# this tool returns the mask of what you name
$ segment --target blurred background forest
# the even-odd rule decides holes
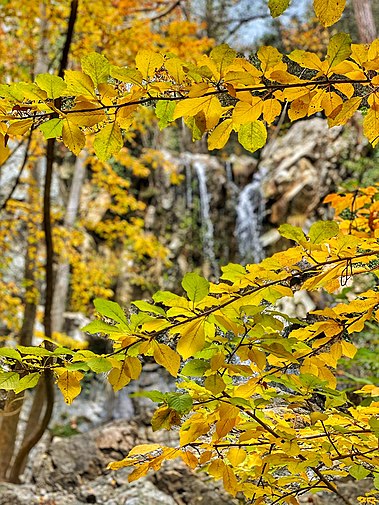
[[[378,152],[364,139],[359,119],[353,118],[346,127],[328,128],[322,117],[302,118],[291,126],[285,112],[270,128],[267,146],[252,156],[232,138],[224,150],[209,153],[194,124],[186,124],[180,119],[164,130],[164,118],[159,121],[153,111],[148,109],[130,122],[121,152],[106,162],[97,160],[90,145],[76,158],[60,143],[56,145],[52,186],[52,214],[54,289],[51,309],[53,342],[105,352],[107,344],[102,338],[89,340],[80,330],[93,316],[93,301],[97,296],[115,300],[125,306],[134,299],[148,299],[157,289],[181,292],[180,280],[187,271],[195,271],[216,280],[222,266],[230,262],[248,264],[289,246],[276,230],[284,222],[308,229],[315,220],[333,217],[322,201],[327,194],[338,189],[369,185],[379,179]],[[361,0],[350,1],[341,21],[327,30],[314,21],[308,1],[295,1],[286,14],[274,21],[269,15],[266,0],[110,0],[80,0],[67,69],[78,70],[81,57],[91,51],[100,51],[114,64],[126,66],[133,64],[138,50],[152,48],[194,60],[215,45],[225,42],[254,61],[256,48],[269,44],[287,53],[296,48],[318,52],[322,56],[330,36],[343,30],[351,34],[353,42],[361,42],[370,29],[356,16]],[[38,344],[44,337],[43,317],[46,294],[43,199],[46,168],[45,141],[37,129],[25,140],[11,145],[12,154],[8,160],[0,160],[0,241],[2,253],[0,265],[0,347],[16,340],[23,345]],[[31,81],[36,74],[56,71],[61,60],[70,2],[35,0],[0,0],[0,82]],[[116,397],[102,383],[90,384],[70,411],[63,404],[56,407],[50,434],[61,437],[88,430],[114,419],[148,418],[146,401],[131,399],[123,392]],[[377,375],[377,328],[369,328],[361,334],[362,347],[352,364],[340,371],[341,381],[364,381]],[[322,294],[311,297],[300,292],[284,310],[300,318],[313,308],[324,307],[330,300]],[[44,401],[43,391],[37,392],[20,412],[25,432],[37,425]],[[173,386],[153,368],[137,387],[169,388]],[[27,471],[43,487],[52,478],[45,466],[43,475],[39,461]],[[7,480],[14,456],[12,450],[0,456],[0,479]],[[379,24],[379,3],[372,1],[373,31]],[[105,104],[112,91],[105,83],[100,91]],[[22,434],[10,433],[13,446],[22,443]],[[114,445],[123,443],[112,440],[104,446],[109,453]],[[196,503],[183,496],[172,503]],[[7,417],[0,418],[3,434],[7,429]],[[213,503],[233,503],[217,495]],[[63,462],[71,450],[61,447]],[[22,473],[27,461],[23,461],[17,473]],[[349,295],[346,287],[340,298]],[[207,496],[202,487],[198,495]],[[169,503],[162,500],[145,503]]]

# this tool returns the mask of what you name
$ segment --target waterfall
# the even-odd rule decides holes
[[[185,160],[184,164],[185,166],[185,171],[186,191],[186,205],[188,209],[191,209],[192,205],[193,198],[192,191],[192,179],[191,166],[189,162],[189,160]]]
[[[214,229],[210,214],[210,196],[207,189],[206,166],[201,160],[193,160],[193,167],[197,175],[199,186],[201,221],[202,237],[203,257],[208,260],[215,274],[217,274],[218,270],[218,265],[215,257],[214,246]]]
[[[226,159],[225,166],[226,174],[228,182],[234,183],[233,182],[233,178],[232,163],[230,159],[228,159],[227,161]]]
[[[264,259],[264,252],[261,240],[261,236],[264,214],[265,216],[265,206],[264,197],[262,191],[262,184],[265,173],[261,170],[254,174],[252,181],[239,193],[236,211],[237,215],[235,235],[237,240],[239,253],[241,262],[245,263],[257,263]]]

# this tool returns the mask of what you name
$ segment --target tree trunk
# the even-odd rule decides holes
[[[360,40],[363,43],[371,43],[377,36],[377,31],[376,27],[373,13],[371,0],[352,0],[353,4],[355,18],[359,34]]]
[[[15,449],[19,419],[21,411],[23,405],[24,393],[16,394],[12,391],[8,391],[4,408],[0,415],[0,481],[7,480],[8,474]],[[19,345],[27,346],[31,345],[33,335],[36,316],[38,300],[36,294],[35,264],[32,258],[35,257],[35,253],[31,253],[30,248],[35,246],[28,245],[25,260],[25,279],[26,283],[25,298],[25,306],[22,326],[18,338]],[[34,179],[33,186],[38,192],[38,184],[36,180],[36,175],[35,170],[31,172]],[[39,196],[33,194],[33,189],[32,187],[29,198],[30,204],[33,205],[33,200]]]
[[[69,286],[70,266],[68,260],[65,259],[57,266],[52,309],[52,329],[56,332],[61,332],[63,327],[64,317],[68,295]],[[65,229],[70,232],[74,226],[78,213],[81,193],[86,171],[86,153],[83,153],[76,158],[73,177],[71,184],[70,190],[64,222]]]
[[[46,369],[40,380],[29,415],[27,427],[21,445],[15,453],[15,446],[19,415],[18,411],[9,416],[11,426],[5,427],[4,423],[5,415],[1,424],[0,445],[0,472],[2,469],[4,475],[0,474],[0,480],[7,480],[11,482],[19,482],[19,478],[25,466],[30,451],[39,441],[47,428],[53,411],[54,399],[54,379],[51,370]],[[54,138],[47,141],[44,193],[43,222],[45,235],[46,253],[46,260],[45,277],[46,287],[44,319],[45,335],[50,338],[52,334],[52,325],[51,310],[53,295],[53,248],[52,239],[50,197],[53,164],[55,156]],[[40,4],[41,20],[41,33],[40,44],[35,65],[35,73],[46,72],[48,60],[46,56],[48,45],[47,31],[48,23],[46,12],[46,4],[43,0]],[[71,0],[69,18],[65,43],[62,52],[59,70],[59,74],[62,78],[67,65],[68,57],[73,34],[74,26],[76,20],[79,0]],[[28,313],[26,306],[24,323],[21,332],[21,339],[27,340],[32,338],[34,325],[29,317],[33,312]],[[45,347],[49,349],[52,343],[48,340],[44,340]],[[12,403],[15,398],[5,403],[5,408]]]

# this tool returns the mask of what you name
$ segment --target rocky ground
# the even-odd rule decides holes
[[[199,504],[216,505],[235,504],[239,503],[224,492],[219,484],[204,476],[191,471],[182,463],[176,460],[167,465],[157,474],[152,474],[136,482],[128,483],[127,478],[131,470],[123,469],[115,472],[105,469],[109,461],[122,459],[135,444],[151,441],[157,441],[157,435],[152,433],[151,429],[142,422],[132,421],[115,421],[89,432],[65,438],[56,437],[45,444],[45,449],[35,454],[26,474],[27,482],[21,485],[0,484],[0,505],[81,505],[91,503],[103,505],[195,505]],[[161,441],[165,443],[173,443],[173,436],[166,433],[158,434]]]

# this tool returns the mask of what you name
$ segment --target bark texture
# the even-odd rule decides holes
[[[352,0],[354,10],[354,14],[359,34],[360,40],[363,43],[371,43],[377,36],[377,30],[373,13],[372,4],[372,0]]]

